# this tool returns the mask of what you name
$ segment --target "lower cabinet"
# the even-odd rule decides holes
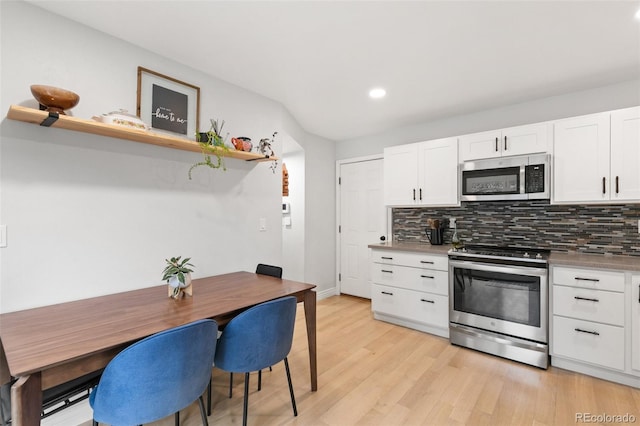
[[[632,276],[631,285],[631,363],[631,369],[634,374],[640,376],[640,274]]]
[[[374,250],[371,264],[372,288],[372,309],[375,319],[382,320],[444,337],[449,337],[448,274],[448,256],[386,250]]]
[[[637,296],[633,299],[633,282],[638,281],[636,286],[640,286],[640,277],[634,277],[632,282],[630,273],[592,269],[555,266],[551,268],[551,297],[552,309],[550,337],[551,337],[551,361],[552,365],[640,388],[640,377],[639,353],[637,348],[639,335],[640,308],[630,303],[634,301],[638,304]],[[634,308],[636,317],[632,318]]]

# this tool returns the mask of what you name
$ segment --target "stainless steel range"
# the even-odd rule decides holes
[[[548,271],[547,259],[549,251],[537,249],[478,245],[449,251],[450,321],[450,341],[454,344],[478,350],[546,369],[549,361],[548,350]]]

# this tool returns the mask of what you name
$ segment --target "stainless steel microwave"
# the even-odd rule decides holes
[[[505,157],[464,162],[461,166],[461,201],[519,200],[544,199],[550,199],[550,156],[546,154],[536,154],[538,155]]]

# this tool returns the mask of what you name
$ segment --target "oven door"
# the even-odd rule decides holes
[[[548,344],[548,294],[547,269],[543,268],[484,263],[472,261],[449,260],[450,278],[450,322]]]

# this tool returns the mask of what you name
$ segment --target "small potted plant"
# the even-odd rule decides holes
[[[194,271],[190,267],[195,266],[188,262],[192,259],[190,258],[181,259],[181,256],[165,259],[167,265],[163,271],[163,280],[167,281],[169,288],[169,296],[175,299],[181,298],[185,292],[190,295],[192,295],[191,288],[191,277],[190,273]]]
[[[221,134],[225,123],[224,120],[220,123],[216,120],[210,118],[211,126],[209,132],[200,132],[196,134],[196,138],[202,150],[204,157],[204,161],[193,164],[189,170],[188,174],[190,181],[192,178],[192,170],[199,166],[207,166],[214,169],[222,168],[225,172],[226,169],[223,158],[223,154],[229,151],[229,147],[226,145],[225,140],[228,136],[228,132],[224,138]],[[216,158],[216,162],[212,161],[211,157],[212,153]]]

